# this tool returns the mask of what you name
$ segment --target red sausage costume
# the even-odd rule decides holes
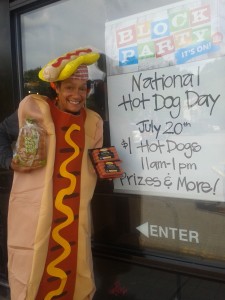
[[[102,147],[102,120],[99,115],[88,109],[83,108],[78,115],[69,114],[58,109],[47,97],[36,95],[31,95],[22,100],[19,107],[19,125],[22,126],[28,116],[36,120],[47,132],[47,162],[46,166],[35,170],[30,173],[15,172],[10,198],[8,220],[8,258],[9,280],[11,291],[11,300],[48,300],[52,299],[73,300],[91,300],[95,290],[92,266],[92,260],[90,240],[90,215],[89,206],[94,190],[96,182],[96,176],[88,155],[88,149]],[[80,64],[89,64],[97,60],[96,57],[81,59],[73,71],[71,76]],[[52,78],[45,81],[56,81]]]

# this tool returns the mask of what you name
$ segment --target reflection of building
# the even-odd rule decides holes
[[[39,89],[40,83],[38,82],[25,82],[24,85],[24,90],[26,94],[35,94],[33,93],[37,94],[39,93]]]

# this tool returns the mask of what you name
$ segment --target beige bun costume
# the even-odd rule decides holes
[[[82,108],[79,114],[75,115],[61,111],[46,97],[38,95],[31,95],[26,97],[21,101],[18,112],[20,129],[28,118],[35,120],[46,132],[46,149],[47,157],[45,166],[29,172],[15,172],[9,205],[8,224],[8,260],[9,280],[11,291],[11,300],[48,300],[52,299],[73,300],[91,300],[95,290],[92,266],[92,260],[90,240],[90,212],[89,207],[96,183],[96,175],[88,155],[88,149],[102,147],[102,120],[98,114],[90,110]],[[69,52],[46,65],[39,73],[41,79],[49,82],[53,82],[75,76],[80,72],[82,77],[86,71],[82,70],[83,66],[94,63],[99,57],[99,53],[93,53],[91,49],[86,48]]]

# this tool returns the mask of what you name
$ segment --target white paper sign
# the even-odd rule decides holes
[[[165,60],[160,56],[158,63],[161,67],[157,68],[157,61],[156,52],[153,60],[148,58],[148,64],[151,68],[143,68],[143,63],[139,57],[135,63],[131,60],[122,66],[118,54],[118,40],[116,45],[112,41],[118,29],[121,31],[123,20],[119,20],[107,25],[106,31],[115,29],[115,34],[108,38],[114,46],[109,48],[107,53],[116,55],[112,64],[112,56],[109,57],[108,92],[111,145],[116,147],[122,160],[122,166],[125,172],[123,178],[115,180],[115,191],[121,192],[216,201],[224,201],[225,147],[225,59],[222,55],[223,48],[221,43],[218,49],[216,44],[213,52],[209,51],[202,56],[190,57],[189,61],[179,61],[174,53],[170,53]],[[209,5],[204,6],[204,12],[208,13],[211,8],[209,0]],[[179,55],[186,53],[182,48],[176,50]],[[197,2],[196,7],[191,7],[192,14],[201,1]],[[163,66],[164,61],[174,63]],[[195,49],[200,49],[200,44],[195,44]],[[130,22],[134,20],[137,16],[131,16]],[[158,31],[167,28],[158,26]],[[131,38],[131,33],[122,38]],[[183,5],[182,9],[187,11],[187,7]],[[171,55],[177,59],[171,61]],[[186,52],[190,56],[192,52]],[[176,13],[180,12],[177,7]],[[127,27],[128,18],[125,23]]]

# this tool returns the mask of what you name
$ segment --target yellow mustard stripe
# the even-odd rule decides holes
[[[61,282],[59,288],[55,290],[50,292],[45,296],[44,300],[49,300],[53,298],[53,297],[62,293],[67,281],[67,274],[61,269],[56,267],[60,262],[67,258],[71,251],[71,247],[67,240],[66,240],[60,236],[60,230],[64,228],[73,222],[74,218],[73,212],[71,208],[63,204],[63,200],[65,195],[69,195],[73,193],[76,186],[76,178],[73,174],[69,173],[66,169],[67,164],[73,160],[78,156],[80,151],[78,146],[73,142],[70,136],[71,132],[75,130],[80,130],[80,126],[74,124],[70,126],[65,135],[65,140],[70,146],[74,148],[74,154],[64,161],[60,167],[60,176],[70,179],[70,187],[66,188],[59,191],[56,197],[55,204],[56,209],[62,212],[67,216],[67,220],[59,225],[55,227],[52,233],[52,238],[59,244],[64,248],[64,252],[47,266],[47,271],[50,276],[61,278]]]

